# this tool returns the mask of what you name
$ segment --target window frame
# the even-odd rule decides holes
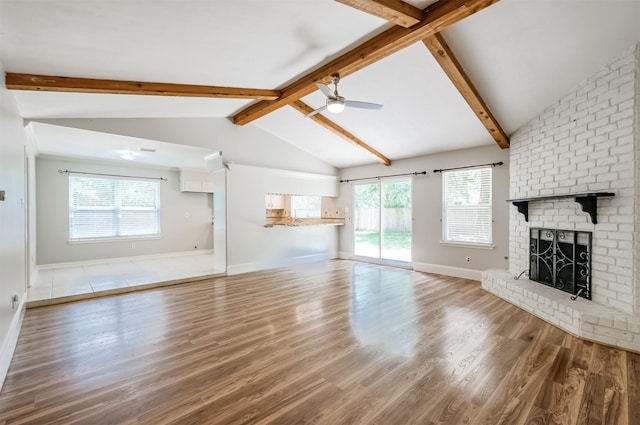
[[[461,246],[484,249],[494,249],[493,226],[493,167],[489,166],[482,166],[460,170],[450,170],[442,172],[442,222],[441,245],[446,246]],[[451,200],[447,199],[449,191],[447,186],[451,176],[455,174],[461,175],[479,171],[477,170],[488,172],[488,177],[481,178],[479,184],[488,181],[488,192],[489,196],[488,203],[451,204]],[[484,210],[489,219],[484,224],[488,229],[486,232],[487,239],[481,240],[471,238],[467,239],[459,239],[451,238],[449,224],[450,226],[450,211],[453,206],[460,211],[461,208],[466,209]],[[481,187],[477,190],[481,194],[483,189],[487,190],[487,186]],[[478,195],[479,200],[482,195]]]
[[[105,242],[115,242],[128,240],[157,239],[161,237],[161,187],[160,183],[143,178],[97,175],[85,174],[81,175],[69,174],[68,185],[68,191],[69,195],[68,204],[68,230],[67,235],[69,244],[75,244]],[[112,207],[80,206],[74,206],[74,191],[76,188],[73,183],[73,179],[113,180],[117,182],[113,192]],[[111,211],[114,218],[114,234],[107,236],[72,237],[74,230],[74,214],[82,211]],[[154,189],[155,207],[137,207],[133,206],[129,207],[121,205],[123,198],[122,193],[123,182],[140,182],[151,183]],[[124,228],[123,213],[130,213],[136,211],[153,212],[156,219],[156,227],[157,231],[154,233],[127,235],[123,235]]]

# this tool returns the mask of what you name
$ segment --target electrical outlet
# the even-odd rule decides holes
[[[469,256],[466,257],[466,262],[469,263],[471,262],[471,257]]]
[[[131,246],[131,248],[135,249],[136,247],[136,243],[132,243]]]

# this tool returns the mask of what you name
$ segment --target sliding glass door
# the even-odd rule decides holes
[[[406,262],[411,262],[411,247],[412,225],[411,202],[411,180],[396,180],[365,184],[355,184],[353,188],[354,199],[353,232],[353,256],[364,257],[383,261]]]

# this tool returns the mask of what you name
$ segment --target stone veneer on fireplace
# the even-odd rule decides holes
[[[485,289],[578,336],[640,352],[640,44],[630,48],[599,72],[589,78],[511,136],[510,161],[510,198],[527,198],[576,193],[605,191],[615,193],[615,197],[598,200],[597,224],[592,223],[589,216],[571,199],[534,202],[529,205],[529,222],[512,205],[510,215],[509,270],[488,270],[483,273],[482,284]],[[529,267],[529,229],[538,227],[592,232],[592,302],[579,298],[573,302],[567,294],[523,278],[516,280],[515,276]]]

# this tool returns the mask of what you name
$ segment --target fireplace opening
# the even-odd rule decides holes
[[[591,300],[591,246],[592,236],[591,232],[537,228],[530,228],[529,279],[544,284],[571,294],[573,299],[580,297]]]

